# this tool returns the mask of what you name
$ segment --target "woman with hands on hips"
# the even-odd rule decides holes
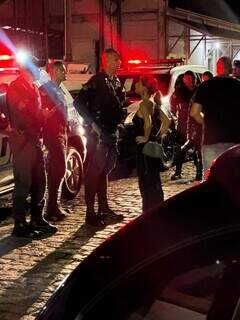
[[[170,120],[161,109],[161,94],[158,90],[157,80],[153,77],[149,76],[143,76],[135,86],[135,92],[140,95],[142,99],[139,105],[139,109],[138,110],[133,118],[136,146],[136,154],[137,170],[139,187],[143,202],[142,207],[144,212],[159,205],[163,200],[164,198],[159,170],[160,166],[159,159],[154,158],[144,155],[142,151],[145,143],[156,140],[156,135],[161,136],[160,137],[166,133],[170,124]]]

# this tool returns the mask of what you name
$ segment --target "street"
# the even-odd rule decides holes
[[[87,228],[84,224],[84,218],[85,208],[83,198],[83,191],[81,191],[77,198],[70,203],[64,203],[64,207],[73,210],[65,221],[57,224],[58,228],[58,232],[54,235],[48,238],[32,242],[11,236],[12,226],[12,221],[9,216],[1,222],[0,230],[0,320],[32,320],[43,305],[65,277],[98,245],[121,227],[131,220],[138,216],[141,211],[141,199],[138,189],[137,180],[134,176],[127,179],[118,180],[110,182],[110,204],[112,209],[119,213],[124,214],[124,221],[120,223],[108,225],[101,230],[92,227]],[[177,182],[170,181],[170,175],[174,172],[172,170],[162,173],[163,186],[166,199],[188,188],[194,184],[190,180],[194,177],[195,171],[191,162],[184,165],[183,175],[187,179]],[[1,206],[0,211],[3,215],[9,208],[10,204],[9,196],[1,200]]]

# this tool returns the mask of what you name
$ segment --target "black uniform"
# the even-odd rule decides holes
[[[87,208],[87,213],[86,220],[88,220],[88,216],[93,216],[94,212],[94,205],[96,193],[98,196],[98,209],[99,213],[104,213],[109,211],[107,195],[108,175],[115,166],[117,157],[118,130],[118,126],[123,119],[124,114],[122,105],[125,97],[123,93],[120,81],[115,75],[111,80],[105,72],[99,72],[90,79],[83,87],[79,93],[74,103],[77,110],[89,126],[88,149],[89,159],[89,163],[85,178],[85,197]],[[101,132],[100,138],[96,133],[91,132],[91,126],[93,122],[100,128]]]

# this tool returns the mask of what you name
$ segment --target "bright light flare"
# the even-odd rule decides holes
[[[20,51],[17,51],[15,55],[16,59],[17,62],[22,65],[25,65],[29,57],[29,53],[28,52],[23,50],[18,50]]]

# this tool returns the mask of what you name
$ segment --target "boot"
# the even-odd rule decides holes
[[[12,233],[13,236],[24,238],[33,239],[40,239],[43,234],[40,230],[36,230],[30,227],[25,220],[23,221],[15,221],[14,226]]]
[[[49,190],[47,207],[45,217],[46,220],[56,222],[64,220],[66,217],[68,212],[61,207],[60,204],[61,194],[60,187],[58,191],[56,188],[53,188],[53,190]]]
[[[197,163],[196,166],[196,175],[195,180],[198,181],[202,181],[203,177],[203,168],[202,163]]]
[[[104,227],[105,225],[105,223],[101,215],[91,211],[92,212],[88,211],[86,212],[86,216],[85,220],[86,224],[87,225],[98,227]]]
[[[42,203],[38,205],[32,206],[31,210],[31,214],[30,227],[34,230],[38,230],[42,232],[42,233],[51,234],[56,233],[58,228],[50,224],[43,218],[42,213],[44,205],[44,202]]]
[[[196,168],[196,175],[195,180],[197,181],[201,181],[203,178],[203,169],[202,158],[201,151],[197,149],[195,152],[195,161],[194,161]]]

